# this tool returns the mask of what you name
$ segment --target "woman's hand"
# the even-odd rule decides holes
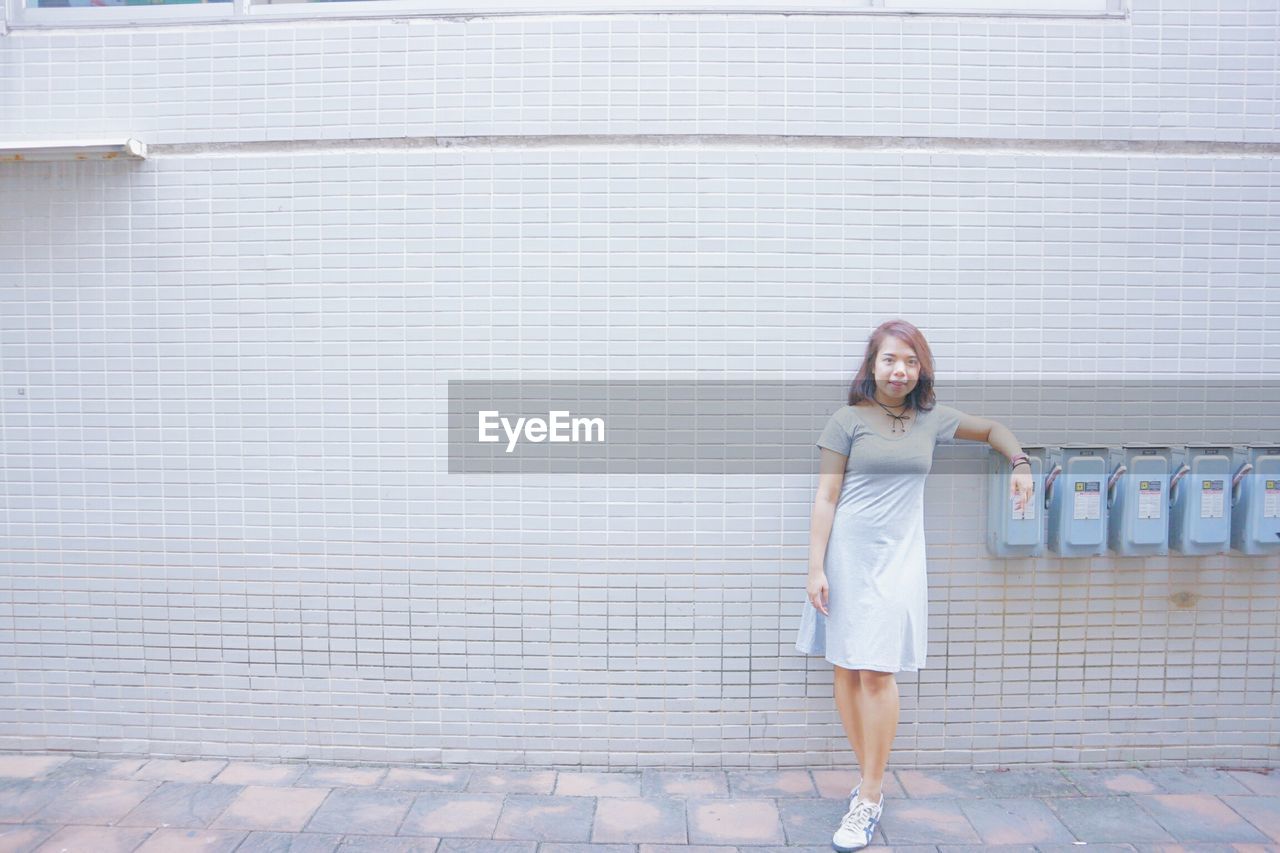
[[[1012,473],[1010,483],[1011,495],[1013,499],[1014,506],[1017,511],[1022,512],[1034,496],[1034,485],[1032,477],[1026,466],[1018,466]]]
[[[810,603],[825,616],[829,616],[827,608],[829,588],[824,570],[816,573],[810,573],[808,577],[807,590]]]

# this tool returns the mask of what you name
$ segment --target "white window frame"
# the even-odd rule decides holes
[[[1100,18],[1126,18],[1128,13],[1126,0],[796,0],[795,4],[780,0],[471,0],[363,0],[272,4],[241,0],[230,2],[143,6],[27,8],[22,0],[1,0],[0,34],[9,29],[67,28],[304,20],[427,17],[485,17],[518,15],[687,13],[862,14]]]

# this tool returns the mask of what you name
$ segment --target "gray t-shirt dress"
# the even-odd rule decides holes
[[[828,662],[849,669],[866,669],[884,672],[917,671],[925,666],[927,631],[927,589],[923,510],[924,486],[937,443],[952,443],[961,413],[954,409],[937,403],[929,412],[918,411],[906,433],[891,438],[868,427],[861,410],[847,404],[833,414],[816,444],[848,456],[844,479],[836,508],[824,566],[828,582],[828,618],[813,606],[802,588],[803,611],[795,649],[804,654],[822,654]]]

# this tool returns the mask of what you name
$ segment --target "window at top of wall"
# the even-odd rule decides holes
[[[278,20],[339,17],[399,17],[465,14],[487,16],[549,14],[636,14],[653,13],[792,14],[906,14],[967,16],[1090,17],[1125,17],[1125,0],[0,0],[7,5],[9,26],[82,26],[239,20]]]

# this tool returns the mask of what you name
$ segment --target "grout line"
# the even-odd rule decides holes
[[[891,151],[934,153],[1113,156],[1128,157],[1139,155],[1191,157],[1274,158],[1280,155],[1280,142],[1177,141],[1021,139],[1001,140],[976,137],[932,137],[766,134],[524,134],[520,135],[471,135],[355,138],[342,140],[324,139],[278,141],[147,143],[148,159],[173,158],[194,156],[287,155],[303,152],[386,151],[426,149],[643,148],[712,148]]]

